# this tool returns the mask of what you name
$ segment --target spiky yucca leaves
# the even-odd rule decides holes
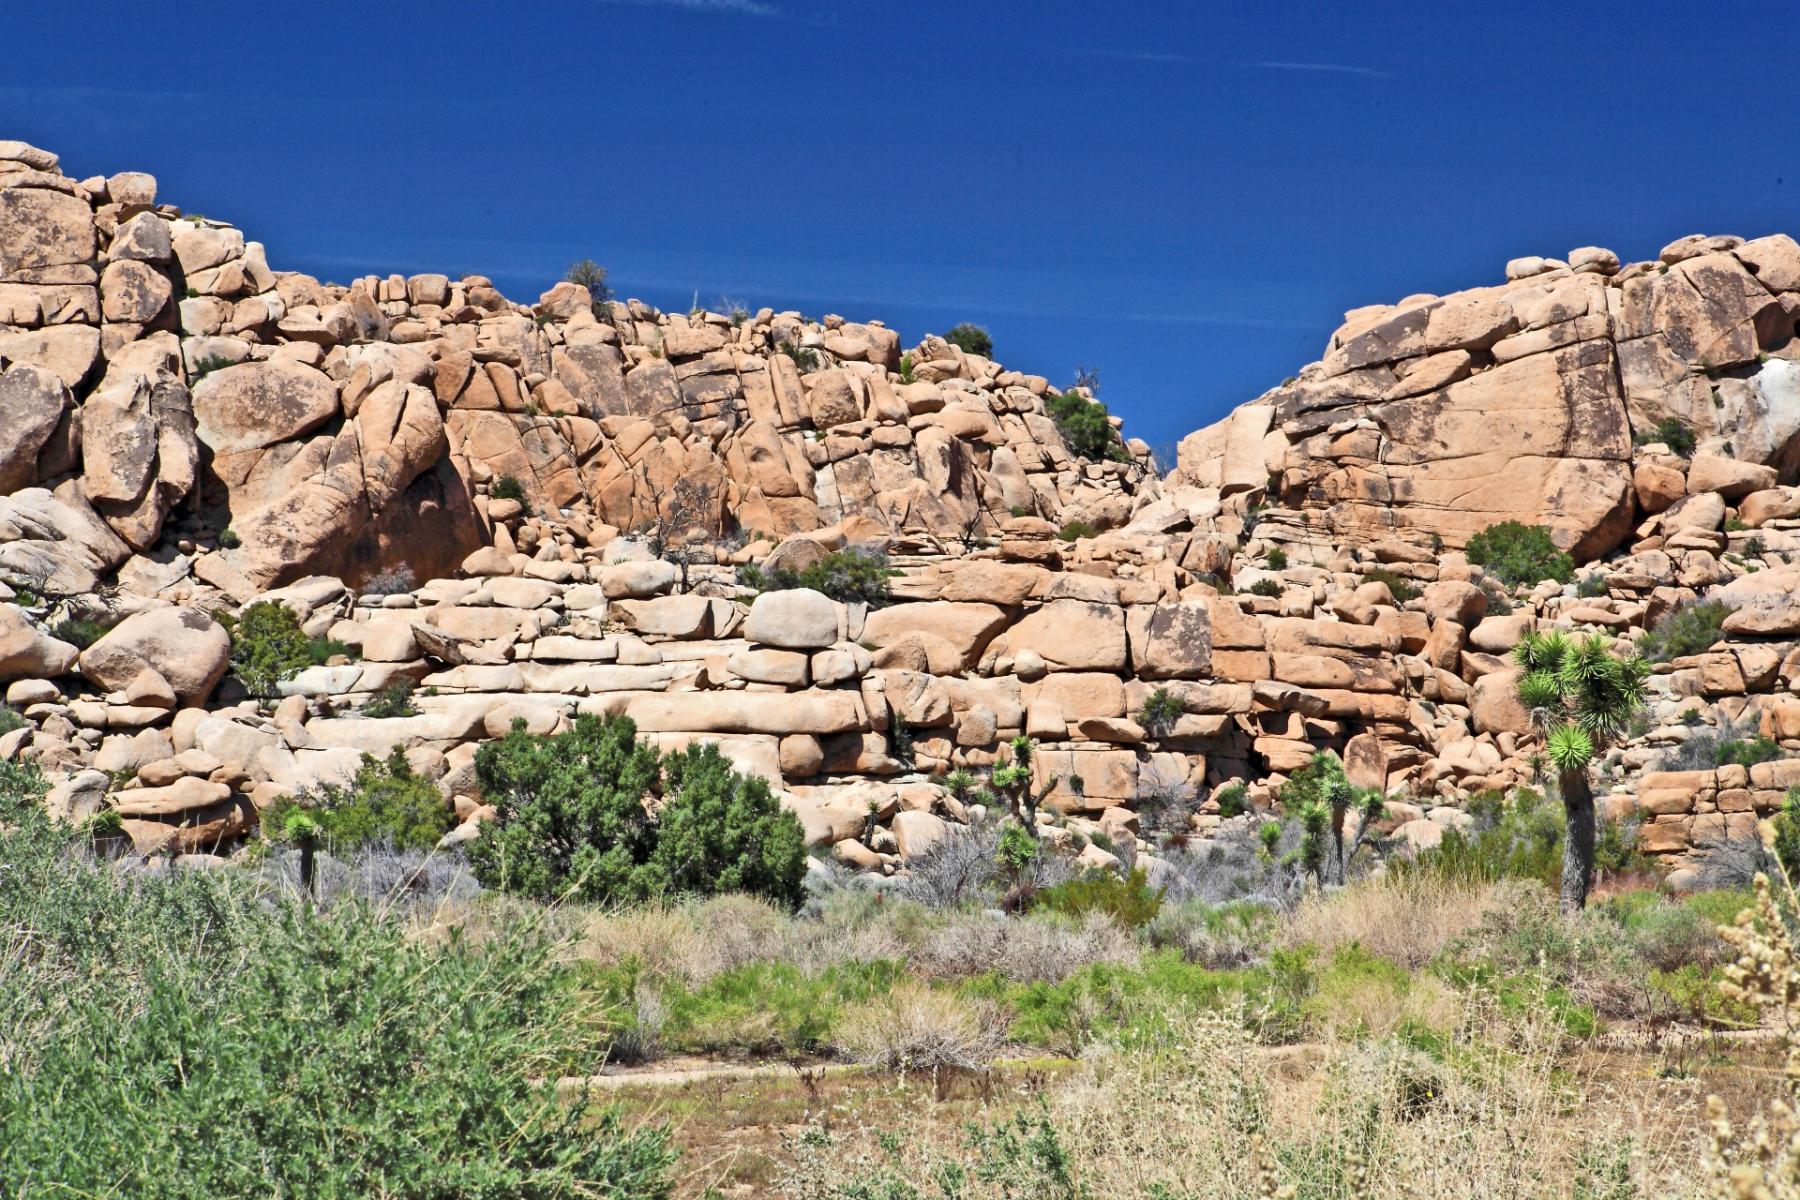
[[[1586,772],[1598,752],[1625,729],[1633,715],[1644,703],[1649,666],[1638,655],[1615,656],[1607,639],[1599,635],[1576,639],[1557,631],[1527,635],[1514,650],[1515,661],[1524,670],[1516,686],[1516,695],[1545,739],[1545,755],[1556,769],[1567,820],[1562,888],[1563,907],[1569,912],[1584,906],[1592,873],[1595,831],[1593,798]]]
[[[1518,699],[1530,711],[1534,723],[1548,735],[1560,726],[1574,725],[1587,734],[1595,749],[1616,737],[1643,704],[1650,665],[1637,655],[1615,656],[1606,638],[1597,634],[1576,640],[1554,630],[1544,634],[1527,634],[1514,651],[1515,661],[1526,671],[1517,684]]]

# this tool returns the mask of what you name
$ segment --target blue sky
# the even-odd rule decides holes
[[[1346,307],[1498,281],[1505,258],[1596,243],[1640,259],[1681,233],[1800,231],[1794,188],[1800,97],[1790,82],[1800,31],[1765,5],[1557,4],[1203,4],[825,0],[385,0],[149,5],[58,0],[3,6],[12,53],[0,89],[0,132],[57,150],[71,175],[151,170],[170,202],[236,223],[267,244],[272,265],[340,280],[365,272],[485,272],[516,298],[531,300],[579,256],[607,264],[619,291],[673,309],[727,295],[758,305],[889,321],[909,341],[964,319],[988,325],[1004,363],[1067,382],[1078,362],[1100,367],[1103,397],[1137,435],[1166,446],[1315,359]]]

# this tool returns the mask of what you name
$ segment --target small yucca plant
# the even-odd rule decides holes
[[[1650,667],[1638,655],[1616,656],[1605,637],[1597,635],[1576,639],[1555,631],[1527,635],[1514,650],[1514,658],[1524,672],[1516,686],[1516,695],[1545,739],[1544,754],[1556,771],[1567,820],[1561,894],[1563,911],[1570,912],[1584,908],[1593,872],[1595,841],[1594,799],[1587,769],[1606,744],[1623,733],[1644,701]]]

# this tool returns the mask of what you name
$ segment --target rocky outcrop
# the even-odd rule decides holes
[[[904,356],[893,330],[830,316],[813,323],[792,312],[662,314],[638,302],[596,304],[582,287],[559,283],[531,306],[509,302],[482,276],[367,277],[344,287],[270,269],[262,246],[234,228],[157,203],[155,178],[137,172],[78,181],[60,175],[54,154],[7,142],[0,164],[0,397],[19,434],[0,450],[0,494],[75,478],[85,500],[134,552],[155,547],[171,511],[185,514],[180,540],[214,551],[190,563],[204,579],[238,597],[320,571],[358,582],[404,566],[418,575],[444,574],[495,536],[486,487],[503,476],[520,481],[525,504],[569,519],[582,535],[669,521],[714,535],[743,530],[779,536],[863,517],[884,534],[941,540],[991,533],[1015,510],[1113,527],[1158,486],[1141,443],[1130,463],[1073,459],[1044,406],[1048,384],[931,338]]]
[[[1582,561],[1609,552],[1627,540],[1639,514],[1659,512],[1688,491],[1715,492],[1721,479],[1747,492],[1800,472],[1800,350],[1793,341],[1800,304],[1800,245],[1780,234],[1746,243],[1736,238],[1685,238],[1664,248],[1659,261],[1620,267],[1611,253],[1583,247],[1568,260],[1514,260],[1503,285],[1355,310],[1332,336],[1322,359],[1220,423],[1185,438],[1171,482],[1255,496],[1344,541],[1389,537],[1459,546],[1486,526],[1507,520],[1550,525],[1560,543]],[[1691,468],[1675,468],[1633,445],[1651,441],[1665,420],[1691,428],[1700,448]]]
[[[1718,839],[1750,836],[1796,781],[1791,761],[1687,770],[1706,737],[1753,730],[1800,751],[1800,344],[1800,247],[1787,239],[1682,238],[1655,263],[1625,265],[1598,248],[1508,263],[1506,284],[1350,313],[1317,364],[1183,442],[1175,472],[1159,481],[1140,442],[1118,462],[1073,457],[1047,407],[1050,385],[930,337],[907,352],[884,325],[772,312],[667,314],[561,283],[525,307],[476,276],[365,277],[342,287],[275,270],[239,230],[158,204],[148,175],[68,180],[44,151],[0,142],[0,399],[12,437],[0,446],[0,684],[26,724],[0,736],[0,759],[30,758],[52,775],[51,810],[71,820],[111,807],[139,850],[230,851],[276,797],[353,775],[361,754],[401,750],[466,824],[489,817],[471,768],[475,746],[514,727],[553,732],[581,713],[624,713],[664,748],[706,739],[778,789],[819,855],[852,870],[891,873],[975,812],[949,772],[993,767],[1017,736],[1031,739],[1045,838],[1074,845],[1101,834],[1154,871],[1161,843],[1140,829],[1143,813],[1177,811],[1193,846],[1230,827],[1215,798],[1239,784],[1257,810],[1276,808],[1284,781],[1322,750],[1391,798],[1383,845],[1407,853],[1469,824],[1468,797],[1532,782],[1539,745],[1507,655],[1532,630],[1600,633],[1625,650],[1679,605],[1714,599],[1727,610],[1714,643],[1656,666],[1649,711],[1600,764],[1604,808],[1640,822],[1644,847],[1676,864],[1696,864]],[[261,598],[286,605],[308,635],[339,640],[348,653],[285,679],[277,703],[252,700],[229,675],[224,614]],[[1504,519],[1544,525],[1585,567],[1579,581],[1507,588],[1459,551],[1475,533]],[[884,603],[843,602],[810,588],[751,591],[852,547],[891,569]],[[411,715],[375,716],[374,698],[415,685]],[[1653,440],[1688,429],[1694,448]]]

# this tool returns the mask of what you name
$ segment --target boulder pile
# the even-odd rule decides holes
[[[1353,783],[1389,793],[1386,833],[1417,847],[1469,823],[1469,799],[1542,776],[1541,740],[1514,696],[1510,650],[1528,632],[1562,628],[1638,645],[1670,614],[1704,601],[1722,606],[1710,640],[1658,663],[1650,709],[1600,765],[1608,814],[1640,821],[1642,848],[1683,864],[1755,829],[1800,778],[1792,757],[1743,765],[1693,761],[1703,739],[1764,736],[1784,754],[1800,747],[1800,247],[1787,238],[1688,238],[1630,267],[1598,249],[1509,263],[1505,285],[1349,313],[1319,363],[1184,442],[1166,480],[1137,440],[1098,460],[1075,455],[1050,412],[1051,385],[930,336],[910,350],[884,325],[770,312],[666,314],[565,283],[521,306],[478,276],[365,277],[343,287],[276,270],[237,229],[159,203],[149,175],[69,180],[44,150],[0,142],[0,546],[0,687],[15,718],[0,721],[0,759],[31,759],[55,779],[50,807],[70,821],[111,810],[139,852],[230,853],[278,797],[352,777],[363,755],[398,752],[438,784],[466,839],[490,816],[472,770],[475,747],[515,727],[554,733],[581,713],[624,714],[665,749],[704,738],[778,790],[822,860],[889,875],[971,816],[979,800],[954,779],[1000,763],[1014,738],[1031,739],[1046,837],[1088,842],[1085,861],[1156,861],[1145,812],[1183,810],[1190,845],[1246,819],[1218,813],[1226,788],[1269,811],[1286,779],[1322,749],[1340,756]],[[254,698],[230,666],[235,617],[270,600],[339,652]],[[1573,579],[1508,585],[1464,552],[1475,534],[1507,519],[1545,527],[1581,568]],[[811,574],[849,555],[881,585],[837,591]]]

